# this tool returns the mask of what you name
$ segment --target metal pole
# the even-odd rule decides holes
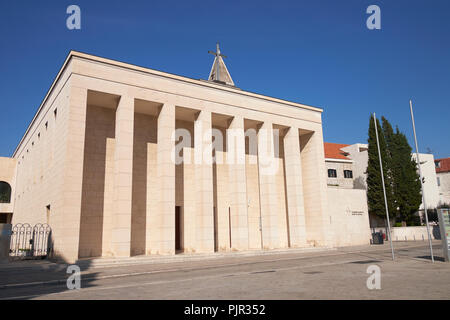
[[[421,166],[418,149],[418,145],[416,135],[415,124],[412,105],[412,100],[410,100],[410,109],[412,122],[414,137],[416,150],[416,154],[418,165],[420,178],[422,193],[422,197],[423,201],[425,218],[429,242],[431,259],[434,264],[434,259],[432,246],[432,242],[430,230],[428,221],[427,208],[425,200],[425,196],[424,192],[423,181],[422,175]]]
[[[386,210],[387,224],[388,231],[390,244],[391,248],[392,260],[394,260],[394,252],[393,248],[392,241],[390,226],[389,213],[387,199],[384,180],[384,176],[382,162],[381,154],[380,150],[378,134],[376,117],[375,113],[373,113],[373,117],[374,121],[376,136],[378,152],[379,157],[380,167],[382,182],[384,197],[385,206]]]

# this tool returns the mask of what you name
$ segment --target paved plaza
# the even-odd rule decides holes
[[[341,248],[306,252],[280,252],[250,255],[226,255],[197,258],[188,256],[162,262],[149,259],[131,259],[118,261],[106,260],[102,263],[97,260],[85,260],[81,262],[81,290],[71,290],[67,289],[67,265],[51,263],[47,261],[27,261],[15,262],[0,267],[0,299],[7,299],[179,299],[228,299],[232,300],[247,299],[447,299],[450,293],[450,264],[443,262],[440,242],[434,242],[435,264],[431,263],[426,242],[395,242],[396,261],[391,261],[389,244]],[[366,270],[373,265],[379,266],[381,271],[381,289],[369,290],[366,283],[370,275]]]

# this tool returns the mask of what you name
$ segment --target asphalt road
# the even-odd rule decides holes
[[[41,261],[15,262],[0,268],[0,299],[168,299],[226,299],[230,300],[249,299],[448,299],[450,295],[450,263],[443,262],[439,241],[434,244],[436,263],[431,263],[426,242],[394,243],[397,258],[392,262],[389,245],[350,247],[320,252],[271,254],[242,257],[228,257],[198,261],[120,266],[84,267],[81,273],[81,290],[71,290],[67,289],[67,266]],[[370,290],[367,286],[367,280],[371,274],[367,273],[368,267],[379,266],[381,274],[380,283],[381,288]]]

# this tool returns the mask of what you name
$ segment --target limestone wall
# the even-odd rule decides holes
[[[80,242],[79,253],[81,257],[98,256],[102,256],[102,244],[107,244],[111,236],[108,232],[111,229],[106,226],[111,226],[111,219],[113,203],[114,142],[115,132],[115,110],[111,109],[94,106],[87,106],[86,133],[86,137],[84,153],[84,162],[81,209]],[[106,256],[109,249],[104,247]]]
[[[126,256],[141,254],[173,254],[175,235],[175,206],[182,207],[182,245],[187,252],[211,252],[217,250],[288,247],[289,243],[288,206],[296,227],[296,246],[316,245],[325,246],[332,244],[330,216],[328,208],[320,109],[262,96],[131,66],[82,54],[75,54],[63,68],[14,154],[17,165],[14,222],[47,222],[52,226],[55,243],[55,252],[67,261],[72,262],[81,257],[108,255]],[[223,125],[215,125],[223,130],[228,125],[241,131],[248,121],[252,126],[273,132],[274,126],[293,129],[288,140],[291,147],[276,158],[278,169],[271,177],[261,175],[261,154],[246,153],[246,164],[235,165],[219,164],[215,166],[187,164],[175,166],[169,157],[177,109],[183,109],[181,115],[185,117],[194,112],[196,117],[176,127],[186,127],[194,138],[202,137],[214,123],[214,116],[219,114]],[[199,144],[183,149],[183,157],[195,151]],[[286,169],[291,173],[290,183],[286,185]],[[258,148],[266,143],[258,136]],[[225,149],[217,153],[226,157]],[[259,230],[261,214],[263,231]]]
[[[371,234],[370,230],[366,195],[365,190],[357,189],[345,189],[329,187],[327,190],[329,205],[329,211],[335,246],[340,246],[361,245],[370,244]]]
[[[17,151],[14,157],[17,162],[17,172],[15,194],[16,203],[13,216],[12,223],[28,223],[32,224],[41,223],[47,223],[51,225],[58,221],[58,216],[63,205],[62,195],[59,191],[62,187],[67,145],[67,134],[69,114],[69,105],[70,85],[60,85],[60,91],[54,93],[32,125],[23,143]]]
[[[438,173],[437,176],[439,179],[440,186],[439,187],[439,198],[440,204],[449,204],[450,206],[450,172],[444,172],[442,173]]]
[[[426,204],[428,208],[436,208],[439,204],[440,199],[439,192],[439,188],[437,184],[437,178],[435,169],[434,156],[431,154],[426,154],[420,153],[419,156],[421,164],[422,175],[424,179],[423,185]],[[412,156],[417,162],[417,158],[415,153],[413,153]],[[420,206],[420,209],[423,209],[423,202]]]
[[[391,228],[392,236],[392,241],[423,241],[428,240],[428,234],[426,226],[411,226],[409,227],[395,227]],[[440,240],[440,233],[437,226],[430,225],[430,230],[431,236],[433,240],[438,239]]]
[[[344,188],[348,188],[353,189],[353,184],[354,178],[345,178],[344,174],[344,170],[349,170],[353,172],[353,163],[347,162],[327,160],[326,162],[327,178],[327,186],[334,186]],[[328,177],[328,169],[332,169],[336,170],[337,177]]]
[[[9,220],[11,219],[11,215],[13,211],[14,205],[15,191],[16,173],[16,169],[17,163],[16,159],[3,157],[0,157],[0,180],[9,184],[11,188],[11,198],[9,203],[0,203],[0,214],[8,214],[7,219]]]

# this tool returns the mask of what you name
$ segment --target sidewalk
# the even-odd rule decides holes
[[[239,251],[231,252],[200,253],[188,254],[182,253],[174,255],[159,255],[149,256],[143,255],[131,257],[119,258],[111,258],[107,257],[95,258],[81,259],[75,263],[81,267],[89,266],[89,268],[97,268],[113,266],[123,266],[143,264],[149,264],[172,263],[198,261],[214,260],[224,258],[249,257],[264,256],[288,254],[295,254],[330,251],[336,251],[338,248],[320,247],[308,247],[306,248],[274,249],[270,250]]]
[[[392,261],[389,244],[360,246],[337,248],[312,248],[293,250],[279,250],[251,252],[237,252],[214,254],[201,254],[154,257],[139,257],[115,259],[107,258],[82,260],[80,264],[81,269],[82,291],[69,291],[66,282],[69,277],[66,264],[59,264],[46,261],[28,261],[14,262],[0,270],[0,299],[15,298],[26,299],[30,298],[101,299],[209,299],[213,297],[220,299],[262,299],[351,298],[397,298],[401,296],[415,299],[423,294],[430,298],[448,297],[449,263],[443,262],[441,255],[442,250],[439,242],[435,242],[435,264],[430,263],[427,242],[401,242],[395,244],[396,261]],[[366,289],[367,267],[372,264],[378,265],[383,273],[383,292],[375,293]],[[420,292],[413,294],[416,288],[420,288]],[[444,278],[434,276],[440,273]]]

